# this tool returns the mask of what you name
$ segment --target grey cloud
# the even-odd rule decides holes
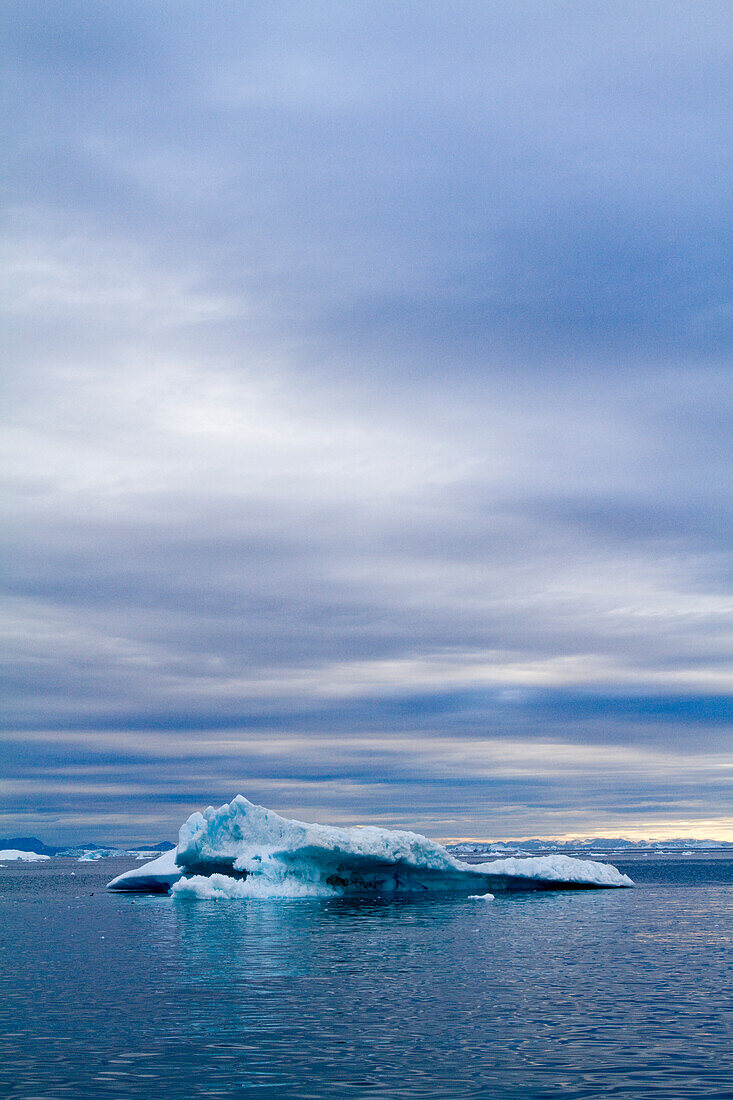
[[[253,12],[223,5],[193,29],[191,8],[146,12],[135,6],[103,15],[85,5],[68,6],[63,20],[23,12],[17,62],[49,84],[26,102],[36,143],[42,135],[60,159],[42,203],[77,205],[146,238],[170,256],[195,253],[214,283],[265,288],[277,303],[277,323],[315,341],[327,334],[348,349],[440,345],[446,354],[477,342],[481,354],[503,344],[544,360],[554,341],[561,349],[608,350],[638,357],[639,349],[717,351],[728,330],[724,256],[731,215],[725,189],[712,183],[726,171],[723,161],[726,7],[710,3],[694,15],[682,7],[625,5],[591,16],[575,6],[518,5],[510,12],[469,5],[459,21],[448,8],[401,12],[391,5],[341,10],[339,5],[312,6],[308,18],[286,3]]]
[[[725,798],[727,784],[721,777],[721,756],[710,753],[691,763],[664,750],[624,752],[576,748],[556,741],[539,746],[518,742],[507,755],[496,743],[440,740],[426,743],[418,763],[411,738],[391,738],[381,749],[388,768],[376,775],[371,763],[379,739],[316,735],[277,740],[271,737],[234,735],[206,745],[199,733],[172,741],[172,756],[158,737],[134,735],[141,756],[120,759],[115,747],[119,736],[89,735],[89,740],[59,741],[58,752],[64,763],[52,777],[41,755],[31,754],[5,792],[7,812],[20,821],[56,819],[56,830],[78,828],[76,822],[64,823],[81,806],[99,812],[98,835],[113,837],[128,811],[127,827],[138,840],[150,835],[148,820],[152,806],[161,825],[173,832],[184,816],[203,803],[230,798],[234,789],[242,789],[252,798],[307,818],[324,814],[344,823],[362,820],[377,811],[381,819],[395,825],[415,825],[441,835],[508,835],[526,830],[539,814],[557,834],[634,820],[636,827],[677,816],[689,823],[705,823],[709,809],[700,787],[712,798]],[[629,774],[644,785],[644,794],[628,794]],[[88,760],[100,761],[89,770]]]
[[[160,799],[182,806],[233,794],[227,779],[250,779],[281,807],[399,817],[406,806],[433,832],[448,820],[500,833],[554,828],[566,797],[586,824],[703,811],[723,820],[730,798],[714,767],[696,772],[693,758],[729,740],[730,296],[725,267],[731,196],[725,163],[728,5],[464,5],[313,4],[219,5],[202,15],[197,5],[8,4],[7,71],[23,94],[8,121],[8,217],[5,585],[10,639],[6,702],[8,729],[49,730],[39,761],[26,773],[22,739],[11,743],[8,778],[51,792],[64,830],[91,814],[117,828],[126,804],[142,824]],[[665,777],[622,767],[609,787],[592,769],[563,783],[537,756],[534,773],[495,780],[460,760],[459,738],[500,742],[647,749],[687,755]],[[61,730],[119,730],[120,776],[56,789],[53,770],[64,762]],[[134,748],[136,726],[158,729],[169,746],[199,727],[202,746],[162,783],[153,738]],[[229,763],[207,748],[220,728],[244,731]],[[423,739],[446,742],[443,778],[421,762]],[[268,729],[274,756],[257,755],[250,733]],[[307,739],[284,769],[280,752],[297,733]],[[356,741],[375,727],[383,736],[362,752]],[[89,737],[74,766],[100,751]],[[337,730],[352,747],[337,751]]]

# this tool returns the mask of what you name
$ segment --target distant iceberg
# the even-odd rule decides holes
[[[179,898],[218,899],[332,897],[347,895],[385,895],[448,892],[467,897],[506,891],[633,886],[632,880],[610,865],[558,855],[505,859],[474,865],[461,862],[440,845],[417,833],[370,827],[337,828],[287,819],[238,795],[231,803],[192,814],[180,830],[178,847],[112,880],[107,888],[118,891],[169,892]]]
[[[33,862],[45,861],[50,858],[48,855],[13,849],[0,850],[0,863],[12,861]]]
[[[102,859],[111,858],[129,857],[139,860],[145,859],[149,860],[155,853],[149,850],[127,849],[123,850],[111,848],[112,849],[84,849],[80,855],[76,856],[78,862],[95,862]]]

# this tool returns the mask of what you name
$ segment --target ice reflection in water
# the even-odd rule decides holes
[[[11,1096],[215,1096],[550,1097],[722,1097],[731,1095],[730,1015],[733,862],[711,866],[689,860],[628,868],[640,884],[635,891],[501,896],[491,903],[447,899],[375,901],[350,899],[261,902],[176,902],[164,897],[128,897],[102,891],[111,866],[84,869],[82,879],[40,865],[1,874],[0,895],[3,935],[3,976],[0,991],[0,1094]]]

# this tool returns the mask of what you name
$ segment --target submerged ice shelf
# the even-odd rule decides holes
[[[560,855],[502,859],[476,865],[463,864],[440,845],[417,833],[370,827],[337,828],[287,819],[238,795],[231,803],[191,815],[180,829],[178,846],[152,861],[120,875],[108,884],[109,890],[169,893],[181,898],[283,898],[445,892],[468,896],[511,890],[541,890],[563,888],[632,887],[633,881],[610,865]]]

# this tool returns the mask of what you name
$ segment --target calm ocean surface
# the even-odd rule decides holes
[[[461,900],[189,902],[107,893],[103,884],[131,863],[109,860],[90,865],[66,860],[0,869],[0,1096],[28,1099],[64,1097],[380,1097],[655,1098],[733,1098],[733,858],[617,860],[639,885],[633,890],[508,895],[487,903]]]

